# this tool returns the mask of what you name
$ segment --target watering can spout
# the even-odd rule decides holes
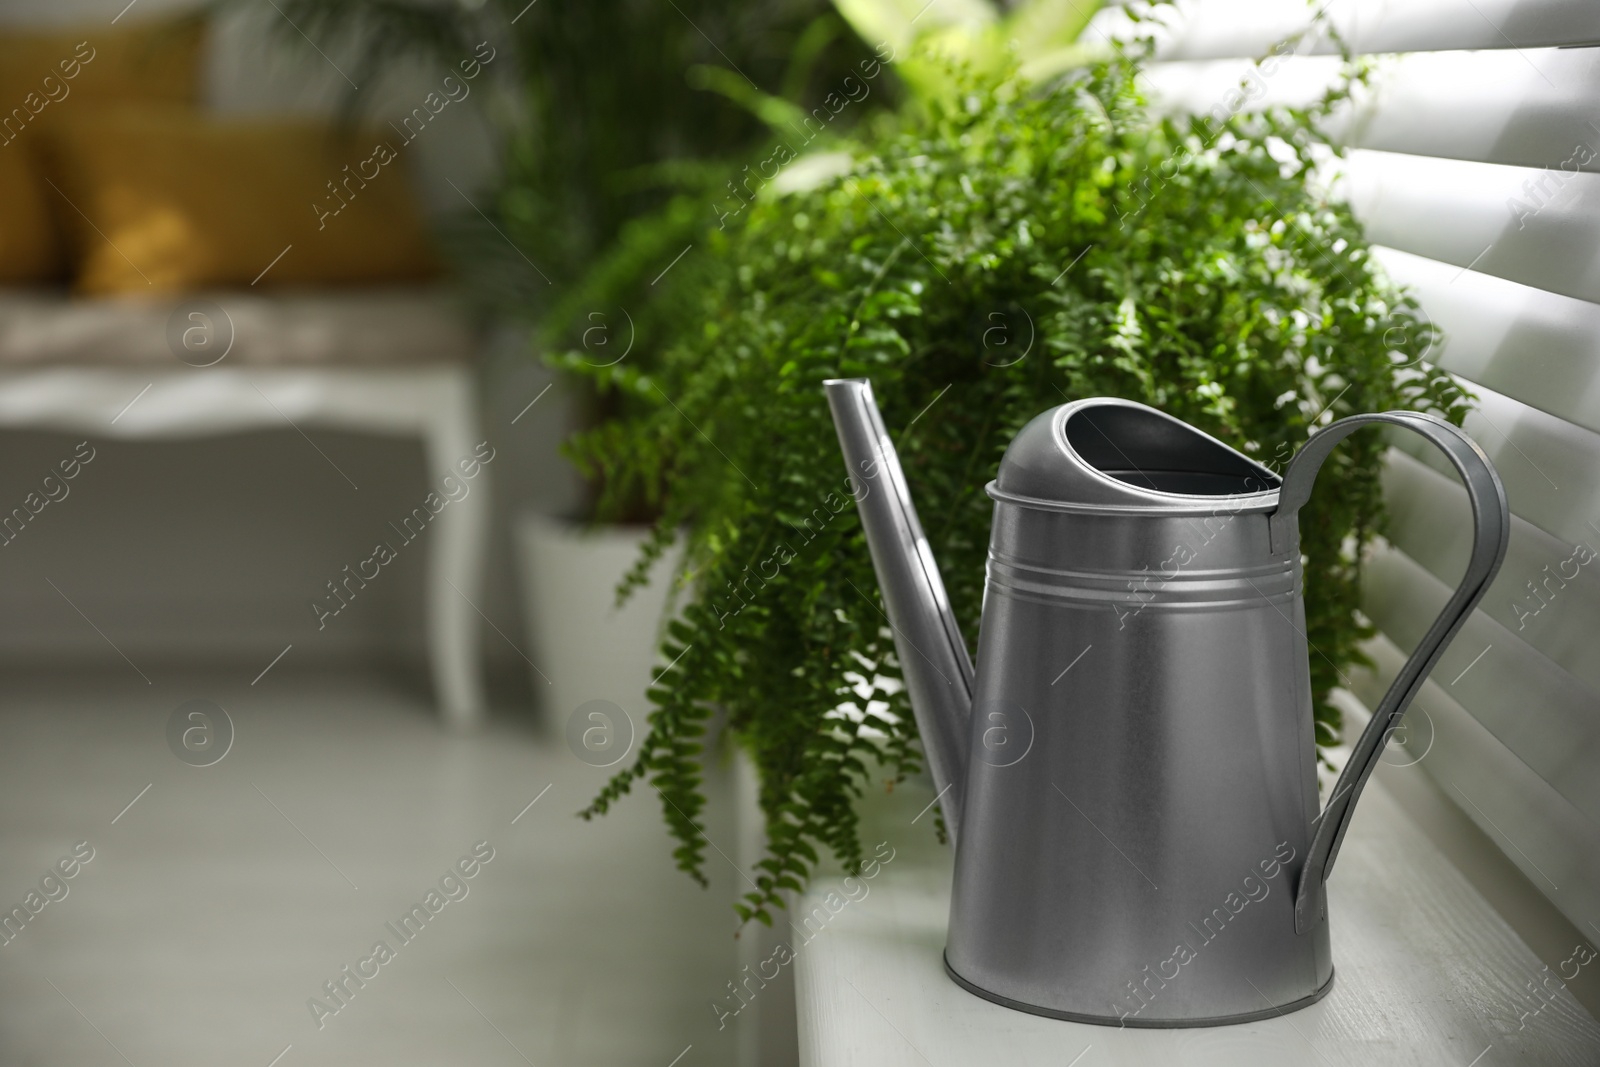
[[[967,758],[967,734],[973,699],[974,671],[894,449],[874,399],[870,383],[860,379],[836,379],[825,382],[826,393],[881,590],[898,657],[951,842],[958,833]]]

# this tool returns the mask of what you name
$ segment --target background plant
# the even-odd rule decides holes
[[[663,287],[654,365],[595,368],[570,355],[564,365],[629,398],[627,414],[578,439],[574,455],[607,477],[601,513],[641,494],[663,515],[645,561],[687,529],[684,617],[670,625],[660,654],[674,665],[648,694],[654,706],[636,763],[605,786],[588,813],[601,813],[643,778],[659,791],[680,867],[703,881],[701,756],[715,714],[758,765],[769,846],[739,913],[762,920],[810,875],[826,848],[851,868],[861,860],[855,805],[876,774],[899,781],[922,766],[864,537],[849,499],[821,383],[831,377],[871,378],[967,637],[977,634],[991,505],[981,490],[1015,431],[1040,411],[1074,397],[1123,396],[1162,408],[1276,467],[1318,426],[1356,411],[1429,409],[1459,422],[1468,397],[1420,360],[1434,336],[1376,267],[1356,219],[1313,180],[1314,163],[1333,152],[1314,131],[1341,88],[1313,109],[1173,120],[1151,115],[1134,84],[1137,57],[1114,55],[1040,89],[1013,76],[951,71],[956,86],[862,137],[849,170],[805,191],[763,196],[728,229],[710,229],[693,265]],[[1361,552],[1381,528],[1380,436],[1363,432],[1335,452],[1301,521],[1318,742],[1335,741],[1340,717],[1327,698],[1371,632],[1358,613]]]
[[[738,207],[752,177],[761,186],[775,144],[795,147],[814,159],[848,139],[858,124],[890,104],[946,96],[956,90],[951,63],[994,74],[1020,63],[1027,78],[1058,70],[1087,55],[1076,40],[1103,0],[850,0],[833,0],[842,20],[820,16],[795,41],[780,93],[769,92],[739,70],[712,61],[688,68],[688,87],[717,96],[743,111],[747,123],[758,119],[778,141],[747,143],[731,154],[657,168],[653,173],[671,177],[672,199],[656,209],[633,214],[614,232],[606,254],[595,259],[541,318],[540,346],[555,349],[581,335],[588,309],[628,306],[643,316],[639,332],[651,340],[674,335],[681,323],[654,318],[678,314],[681,302],[655,299],[655,272],[682,249],[700,245],[708,229],[725,227],[728,206]],[[656,354],[648,341],[637,362],[648,362]],[[818,61],[826,48],[828,63]]]
[[[959,79],[953,76],[952,61],[970,72],[998,75],[1013,67],[1027,80],[1059,73],[1088,59],[1091,53],[1078,40],[1104,0],[843,0],[835,0],[836,6],[863,41],[887,44],[896,54],[899,74],[919,96],[945,95],[959,87]]]
[[[305,48],[307,40],[349,62],[350,81],[364,87],[408,61],[452,67],[486,39],[501,53],[485,71],[498,90],[486,111],[500,146],[500,167],[476,204],[489,216],[490,225],[465,206],[446,229],[447,251],[469,297],[502,315],[537,321],[611,248],[628,221],[649,215],[656,230],[673,229],[680,216],[652,215],[677,192],[693,188],[704,198],[730,161],[766,139],[765,128],[746,108],[700,84],[695,72],[713,63],[758,93],[808,103],[867,51],[825,0],[588,0],[579,4],[498,0],[456,3],[425,0],[277,0],[283,16],[270,22],[286,44]],[[378,95],[370,90],[345,97],[352,114]],[[646,279],[665,264],[651,263]]]

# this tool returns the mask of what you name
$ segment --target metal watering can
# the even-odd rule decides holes
[[[1022,1011],[1083,1022],[1132,1026],[1200,1026],[1254,1020],[1310,1005],[1328,992],[1333,980],[1324,887],[1359,795],[1403,712],[1500,567],[1511,527],[1504,489],[1488,458],[1464,433],[1434,416],[1403,411],[1347,417],[1314,434],[1280,477],[1205,433],[1150,407],[1119,399],[1081,399],[1040,414],[1016,435],[986,491],[995,501],[976,673],[867,380],[831,380],[826,391],[891,623],[899,660],[956,856],[945,966],[952,979],[976,995]],[[1376,422],[1418,431],[1446,454],[1467,487],[1476,528],[1467,575],[1380,703],[1320,813],[1297,518],[1321,464],[1344,436]]]

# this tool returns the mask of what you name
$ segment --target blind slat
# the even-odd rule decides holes
[[[1600,527],[1594,525],[1595,505],[1600,499],[1600,436],[1492,391],[1479,388],[1476,410],[1465,419],[1465,429],[1495,464],[1505,486],[1513,513],[1568,544],[1584,541],[1600,549]],[[1439,452],[1413,434],[1393,433],[1392,445],[1449,478],[1456,478]]]
[[[1600,755],[1600,708],[1589,689],[1480,610],[1474,612],[1433,671],[1432,677],[1505,746],[1596,824],[1600,824],[1600,776],[1593,772]],[[1398,549],[1383,546],[1372,558],[1364,587],[1364,610],[1390,639],[1403,648],[1414,648],[1445,604],[1452,589]]]
[[[1384,761],[1426,772],[1535,885],[1582,931],[1600,910],[1600,829],[1513,754],[1449,694],[1456,691],[1431,680],[1426,683],[1395,737],[1405,745],[1384,756]],[[1366,645],[1378,669],[1357,673],[1353,692],[1369,707],[1375,706],[1404,661],[1406,652],[1381,635]]]
[[[1600,707],[1600,656],[1595,656],[1593,635],[1600,634],[1600,557],[1591,558],[1587,550],[1600,547],[1600,538],[1592,537],[1581,548],[1548,533],[1513,515],[1511,543],[1503,566],[1478,608],[1590,688],[1592,698]],[[1472,527],[1465,519],[1471,513],[1465,491],[1453,476],[1446,477],[1397,449],[1389,454],[1384,480],[1390,520],[1389,541],[1443,582],[1453,585],[1464,571],[1472,546]]]
[[[1357,53],[1427,52],[1449,50],[1520,49],[1600,42],[1600,8],[1590,0],[1331,0],[1322,5],[1334,26]],[[1212,59],[1257,56],[1308,25],[1314,6],[1285,0],[1191,0],[1166,19],[1171,28],[1160,35],[1163,45],[1160,55],[1167,59]],[[1113,8],[1096,17],[1094,27],[1110,36],[1128,38],[1140,32]],[[1304,42],[1311,52],[1338,52],[1332,40],[1322,37]]]
[[[1582,300],[1600,303],[1600,174],[1581,173],[1566,176],[1559,192],[1538,208],[1527,187],[1543,174],[1532,169],[1358,150],[1346,159],[1337,190],[1348,198],[1375,243]]]
[[[1428,319],[1444,333],[1443,340],[1426,357],[1433,365],[1591,431],[1600,432],[1600,305],[1559,295],[1380,246],[1374,254],[1393,280],[1413,292]]]
[[[1328,135],[1350,146],[1392,152],[1529,167],[1600,171],[1600,133],[1594,101],[1600,97],[1600,48],[1428,53],[1379,57],[1370,84],[1325,127]],[[1153,64],[1142,81],[1155,106],[1164,111],[1222,115],[1233,109],[1310,104],[1339,79],[1341,64],[1336,57],[1288,57],[1258,71],[1249,59]]]

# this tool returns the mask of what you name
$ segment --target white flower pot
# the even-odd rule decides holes
[[[616,605],[616,585],[634,564],[649,533],[645,527],[600,526],[592,528],[534,513],[518,516],[515,529],[526,622],[530,637],[534,693],[546,725],[559,733],[577,708],[592,700],[605,700],[620,706],[631,719],[635,736],[642,732],[649,709],[644,692],[666,664],[656,657],[673,576],[682,552],[677,545],[652,567],[649,584],[634,591],[620,609]]]

